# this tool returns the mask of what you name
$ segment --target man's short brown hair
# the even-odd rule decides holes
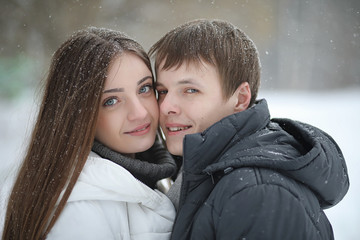
[[[251,99],[249,107],[255,102],[260,82],[260,62],[257,49],[252,40],[240,29],[228,22],[220,20],[207,20],[201,19],[186,23],[170,31],[151,47],[149,51],[149,55],[155,58],[155,74],[159,69],[162,62],[162,69],[168,70],[173,67],[180,67],[183,63],[190,64],[199,64],[204,61],[216,67],[221,80],[222,91],[225,99],[228,99],[243,82],[248,82],[251,90]]]

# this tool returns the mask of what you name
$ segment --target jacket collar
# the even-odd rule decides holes
[[[222,152],[226,151],[233,143],[238,141],[240,136],[242,138],[250,135],[265,127],[270,122],[270,116],[266,100],[262,99],[250,108],[244,111],[230,115],[217,122],[201,133],[186,135],[184,139],[184,171],[196,174],[204,170],[204,168],[210,164],[218,161],[218,157],[220,157]]]
[[[112,201],[134,203],[140,203],[151,208],[153,208],[163,201],[164,196],[153,190],[138,180],[128,171],[119,165],[102,158],[94,152],[90,152],[88,159],[69,197],[68,202],[72,202],[86,200],[95,200]]]

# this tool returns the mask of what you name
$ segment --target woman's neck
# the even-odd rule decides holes
[[[160,142],[156,141],[152,147],[146,151],[141,153],[133,154],[121,154],[117,152],[112,150],[101,143],[95,140],[93,144],[92,151],[96,153],[102,157],[111,161],[123,167],[129,171],[133,176],[145,184],[154,189],[156,182],[164,178],[170,177],[176,174],[177,168],[175,161]]]
[[[124,153],[126,154],[122,153],[121,154],[129,158],[134,158],[135,160],[135,153]]]

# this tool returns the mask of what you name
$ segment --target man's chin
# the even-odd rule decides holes
[[[167,143],[167,148],[168,150],[172,155],[181,156],[183,155],[182,142],[180,143]]]

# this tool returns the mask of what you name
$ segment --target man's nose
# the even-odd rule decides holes
[[[160,113],[164,115],[169,115],[178,114],[180,113],[179,102],[179,101],[174,95],[167,93],[159,102]]]

